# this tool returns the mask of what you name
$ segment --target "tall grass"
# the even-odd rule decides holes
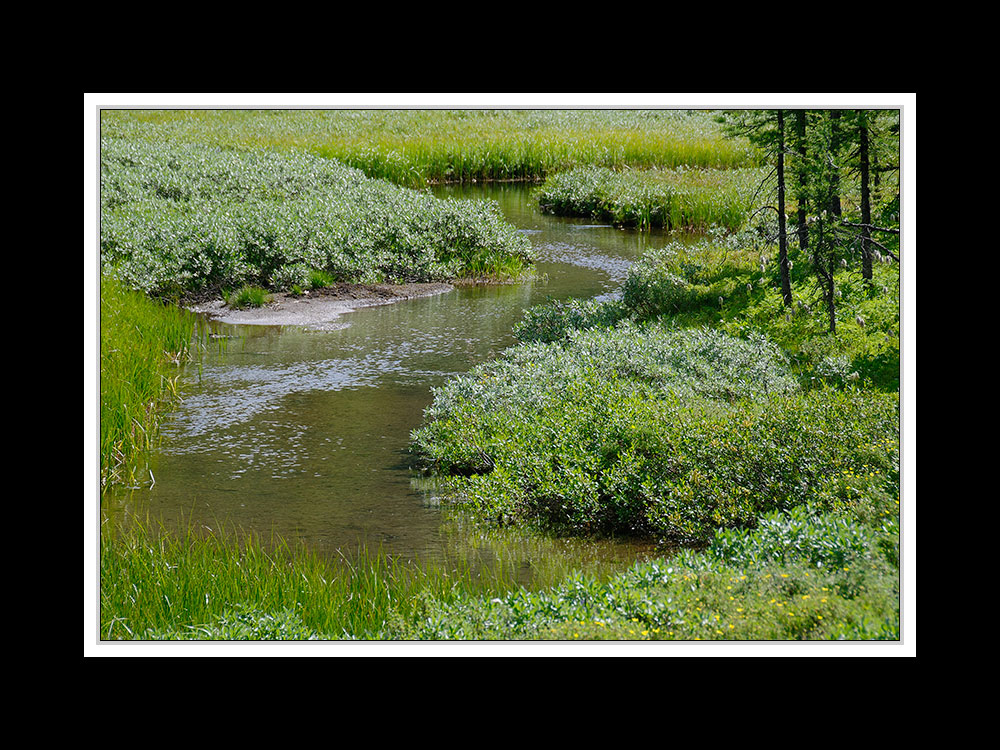
[[[697,111],[651,110],[291,110],[125,111],[103,110],[101,124],[103,136],[196,142],[234,148],[262,148],[305,150],[359,168],[369,175],[416,187],[435,182],[540,179],[553,172],[588,164],[618,168],[625,166],[673,168],[682,165],[712,168],[728,168],[752,165],[755,158],[746,142],[725,137],[710,113]]]
[[[100,580],[100,623],[102,639],[303,639],[380,638],[392,620],[407,619],[428,595],[448,602],[457,595],[470,596],[505,593],[518,589],[511,566],[476,567],[461,558],[438,563],[407,562],[378,550],[361,549],[332,560],[298,545],[237,529],[199,527],[171,534],[147,521],[128,523],[118,520],[102,528]]]
[[[102,484],[133,483],[140,477],[142,453],[152,447],[157,431],[157,421],[162,405],[175,395],[176,367],[187,355],[195,326],[195,315],[154,301],[142,294],[129,290],[111,275],[103,274],[100,283],[100,471]]]

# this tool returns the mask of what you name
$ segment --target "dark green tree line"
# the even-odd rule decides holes
[[[834,110],[791,109],[787,110],[750,110],[725,113],[722,120],[726,133],[748,139],[774,169],[766,176],[763,208],[773,209],[777,214],[778,263],[783,305],[792,306],[787,198],[794,200],[794,217],[798,256],[808,260],[827,313],[829,331],[836,331],[837,274],[845,269],[857,270],[868,283],[873,279],[873,263],[885,260],[898,262],[899,216],[899,111],[854,109]]]

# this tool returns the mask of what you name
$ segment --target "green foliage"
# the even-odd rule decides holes
[[[101,261],[130,286],[152,294],[175,294],[227,287],[256,286],[284,289],[332,280],[360,282],[424,281],[483,275],[514,276],[524,273],[530,261],[530,242],[504,220],[495,202],[446,200],[376,180],[331,160],[294,152],[283,153],[224,151],[199,145],[169,145],[107,138],[101,144]]]
[[[540,592],[520,591],[493,598],[461,596],[444,601],[429,596],[408,620],[395,620],[390,633],[394,636],[411,639],[514,640],[530,639],[575,640],[838,640],[899,639],[899,570],[875,552],[861,554],[855,567],[821,568],[798,562],[782,566],[771,563],[745,569],[705,553],[684,552],[672,558],[639,563],[605,583],[581,574],[569,576],[562,584]]]
[[[673,242],[649,252],[630,268],[622,287],[623,316],[636,321],[663,319],[682,325],[711,325],[737,337],[763,333],[789,355],[794,370],[807,383],[846,386],[856,382],[869,382],[881,390],[894,391],[899,388],[899,266],[894,262],[875,263],[872,282],[865,281],[846,268],[836,272],[838,295],[838,331],[828,332],[828,319],[821,295],[815,288],[810,265],[793,253],[792,288],[794,303],[790,310],[783,305],[774,259],[777,253],[750,230],[733,235],[709,237],[694,243]]]
[[[308,287],[313,290],[332,285],[336,281],[333,275],[322,270],[314,269],[308,274]]]
[[[542,211],[558,215],[587,217],[620,225],[646,229],[654,227],[706,230],[714,226],[735,230],[743,224],[749,213],[752,196],[764,178],[764,173],[756,169],[708,170],[681,168],[674,170],[634,170],[616,171],[602,167],[586,166],[550,175],[543,186],[535,192]]]
[[[512,589],[514,582],[477,578],[467,565],[444,571],[432,565],[407,564],[377,551],[360,550],[354,557],[332,561],[300,546],[216,525],[216,529],[168,531],[145,523],[108,523],[102,526],[100,565],[100,613],[102,639],[332,639],[377,637],[393,612],[407,617],[423,595],[446,597],[457,588],[469,596]]]
[[[627,316],[629,311],[621,302],[613,300],[605,301],[571,299],[563,301],[549,299],[546,303],[527,309],[522,320],[514,328],[513,333],[520,342],[549,342],[567,339],[572,331],[584,330],[596,327],[609,328]]]
[[[360,555],[339,565],[298,548],[241,535],[204,534],[154,535],[141,527],[101,529],[101,637],[105,639],[181,640],[315,640],[319,639],[468,640],[714,640],[899,639],[899,571],[880,535],[864,528],[853,531],[833,520],[817,516],[799,522],[774,520],[777,529],[764,532],[726,532],[725,539],[702,552],[687,551],[639,563],[608,577],[573,572],[532,592],[509,581],[479,582],[465,564],[446,570],[402,565],[381,555]],[[837,541],[827,550],[822,545],[823,528],[836,527]],[[818,566],[810,561],[816,553],[831,563]]]
[[[814,567],[840,568],[857,564],[878,549],[876,533],[847,515],[830,515],[818,513],[807,505],[803,504],[782,512],[767,513],[757,519],[756,528],[749,532],[741,529],[721,529],[716,531],[707,553],[719,559],[742,568],[758,568],[775,562],[785,565],[794,561],[803,561]]]
[[[413,433],[413,446],[420,464],[428,471],[455,478],[455,492],[483,517],[503,523],[528,522],[563,530],[646,534],[677,541],[704,541],[716,527],[752,525],[759,514],[802,504],[812,499],[828,476],[842,470],[877,469],[891,486],[893,456],[869,449],[886,436],[898,435],[898,398],[859,392],[822,389],[802,395],[774,346],[762,339],[743,341],[706,329],[638,328],[626,322],[614,328],[572,332],[565,343],[523,344],[439,389],[426,413],[428,423]]]
[[[233,609],[227,610],[210,623],[186,626],[182,629],[172,628],[161,630],[149,629],[144,636],[145,640],[155,641],[162,640],[178,641],[187,640],[216,640],[239,641],[253,640],[268,641],[301,640],[317,640],[325,637],[303,623],[299,614],[294,609],[285,609],[273,614],[252,608],[245,608],[238,605]]]

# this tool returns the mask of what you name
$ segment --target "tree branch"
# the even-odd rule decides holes
[[[841,225],[856,228],[866,228],[874,230],[886,232],[898,235],[900,234],[900,230],[891,228],[883,227],[871,224],[852,223],[845,221],[841,221]]]

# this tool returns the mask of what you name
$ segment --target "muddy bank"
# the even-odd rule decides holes
[[[343,323],[335,322],[343,314],[359,308],[385,304],[444,293],[455,288],[449,283],[430,282],[424,283],[390,284],[359,284],[341,283],[295,295],[280,293],[272,294],[270,302],[263,307],[242,309],[231,308],[221,299],[188,305],[188,309],[200,313],[204,313],[221,322],[233,324],[258,325],[295,325],[318,329],[343,327]]]

